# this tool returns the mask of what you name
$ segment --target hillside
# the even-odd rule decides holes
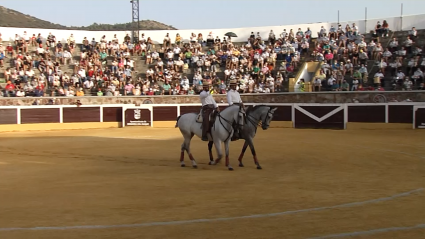
[[[95,31],[99,30],[104,31],[122,31],[131,30],[131,23],[123,23],[111,25],[112,24],[99,24],[95,23],[89,26],[83,27],[68,27],[58,24],[56,24],[33,17],[11,9],[0,6],[0,22],[2,27],[34,28],[55,29],[83,30],[88,30]],[[174,27],[166,25],[162,23],[150,20],[141,20],[140,23],[141,30],[177,30]]]

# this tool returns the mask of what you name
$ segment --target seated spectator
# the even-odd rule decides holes
[[[0,52],[0,67],[3,68],[4,66],[4,60],[5,56],[3,52]]]
[[[85,95],[83,89],[84,88],[79,88],[76,93],[77,94],[75,95],[80,97]]]
[[[66,65],[70,62],[71,64],[75,64],[74,63],[72,56],[72,55],[69,51],[65,50],[64,50],[62,58],[62,64]]]
[[[56,46],[56,52],[62,52],[64,47],[62,43],[61,42],[60,40]]]
[[[407,52],[407,54],[411,54],[412,53],[412,49],[413,41],[410,37],[409,35],[406,40],[404,42],[404,46]]]
[[[412,90],[412,86],[413,84],[408,77],[406,77],[403,83],[403,90],[407,90],[408,91]]]
[[[372,30],[371,37],[372,41],[376,43],[379,43],[380,40],[379,35],[376,31],[377,30],[373,31]]]
[[[169,34],[168,32],[164,38],[163,43],[163,44],[165,48],[167,48],[171,46],[171,39],[169,35]]]
[[[382,26],[382,37],[388,37],[389,31],[390,31],[389,26],[389,25],[386,20],[384,20]]]
[[[47,38],[47,39],[46,43],[48,47],[55,47],[56,41],[56,37],[50,32]]]
[[[135,87],[134,86],[131,82],[132,81],[128,81],[125,86],[124,89],[124,95],[129,96],[133,95],[133,91]]]
[[[25,93],[23,89],[19,87],[19,89],[17,89],[16,93],[16,97],[25,97]]]
[[[382,84],[382,79],[384,79],[384,75],[381,69],[374,75],[374,84],[377,86]]]
[[[422,70],[418,67],[411,78],[414,79],[416,85],[417,85],[423,82],[424,76],[424,74]]]
[[[6,54],[8,57],[12,57],[12,59],[15,55],[15,52],[11,43],[10,42],[6,48]]]
[[[416,40],[417,36],[417,31],[415,27],[411,27],[413,28],[409,31],[408,35],[409,33],[409,38],[413,40]]]
[[[10,81],[8,81],[6,86],[5,87],[5,93],[6,97],[13,97],[17,96],[15,94],[16,88],[15,84],[14,84]]]
[[[340,86],[336,80],[333,80],[331,87],[331,90],[334,91],[340,91],[341,90]]]
[[[341,85],[341,90],[344,91],[350,91],[350,87],[349,83],[345,80],[344,79]]]

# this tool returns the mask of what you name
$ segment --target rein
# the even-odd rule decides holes
[[[219,122],[224,129],[228,132],[228,136],[227,137],[225,141],[224,139],[224,142],[228,140],[229,139],[232,132],[233,127],[232,126],[232,122],[231,122],[223,117],[221,116],[221,112],[218,112],[217,116],[219,120]],[[231,130],[229,130],[227,129],[222,121],[223,120],[228,124],[230,125]],[[238,114],[239,116],[239,113],[244,113],[242,114],[246,115],[245,113],[241,111],[241,107],[242,108],[240,105]],[[214,129],[215,129],[215,124],[213,125]],[[240,125],[239,124],[238,122],[238,125],[239,126],[242,126]]]
[[[257,131],[257,127],[259,126],[264,127],[262,126],[269,127],[270,125],[265,123],[268,119],[270,116],[268,115],[272,114],[271,111],[272,109],[270,108],[267,113],[266,117],[265,117],[264,121],[261,120],[261,116],[260,119],[256,119],[255,117],[249,114],[247,114],[247,120],[255,127],[255,131]],[[256,123],[254,122],[258,120],[258,123]]]
[[[219,121],[222,127],[228,132],[228,136],[227,137],[224,141],[225,142],[229,139],[231,134],[231,130],[228,130],[224,125],[222,121],[223,120],[228,123],[231,127],[232,129],[232,123],[221,116],[220,113],[218,115]],[[214,126],[215,128],[215,125]]]

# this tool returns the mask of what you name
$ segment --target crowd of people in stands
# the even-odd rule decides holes
[[[366,42],[355,24],[321,29],[315,42],[311,41],[312,33],[310,29],[276,33],[271,31],[268,37],[264,38],[253,31],[245,44],[233,44],[231,37],[214,37],[212,32],[207,36],[192,34],[189,42],[184,42],[178,33],[174,39],[167,33],[161,46],[142,34],[135,45],[128,34],[122,41],[115,37],[107,40],[105,36],[97,40],[84,38],[79,46],[72,34],[65,42],[57,41],[52,32],[45,38],[39,34],[30,36],[26,31],[21,35],[16,35],[14,42],[9,42],[4,47],[0,34],[0,65],[4,70],[4,76],[7,83],[4,89],[0,89],[0,96],[80,96],[95,95],[99,96],[178,95],[189,95],[198,94],[206,83],[211,86],[211,94],[225,94],[231,80],[238,81],[237,90],[241,93],[265,93],[282,92],[290,74],[296,70],[302,57],[323,63],[320,74],[311,80],[313,91],[336,91],[383,90],[383,79],[392,75],[394,89],[406,90],[423,89],[425,58],[421,59],[422,49],[417,43],[417,30],[413,28],[406,39],[393,38],[388,45],[383,45],[382,40],[392,36],[388,25],[385,21],[377,24],[370,42]],[[145,72],[135,72],[135,64],[145,64],[149,69]],[[75,50],[77,46],[81,48],[80,56],[76,56]],[[11,67],[4,69],[5,61],[11,62]],[[304,83],[300,81],[300,90],[305,91]],[[310,44],[314,44],[314,51],[309,52]],[[371,59],[375,66],[367,68]],[[192,79],[188,78],[187,72],[193,73]],[[368,84],[371,77],[375,84]],[[370,76],[374,68],[378,71]]]
[[[358,27],[354,24],[350,25],[333,27],[327,33],[326,29],[322,28],[317,39],[312,55],[316,61],[323,62],[320,74],[313,79],[312,83],[314,91],[320,91],[324,89],[331,91],[353,91],[374,90],[383,91],[387,81],[393,90],[424,90],[424,77],[425,57],[421,57],[423,48],[417,42],[417,31],[414,26],[408,33],[408,36],[404,38],[393,37],[388,41],[391,35],[388,23],[384,20],[383,23],[378,22],[374,31],[372,32],[370,41],[366,42],[364,36],[358,32]],[[387,39],[388,44],[383,44],[383,39]],[[368,63],[373,65],[368,67]],[[373,78],[373,83],[369,80]]]

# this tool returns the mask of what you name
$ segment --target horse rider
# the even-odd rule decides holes
[[[219,111],[218,106],[214,99],[210,93],[209,88],[210,87],[208,83],[208,82],[205,81],[203,85],[203,90],[200,94],[200,97],[202,105],[202,120],[203,118],[202,125],[202,141],[208,141],[208,138],[207,133],[209,129],[210,120],[209,119],[210,114],[214,111],[214,110]]]
[[[241,97],[239,93],[236,89],[237,85],[237,81],[236,79],[232,79],[230,82],[230,88],[228,92],[227,93],[227,99],[229,106],[236,105],[240,106],[240,107],[244,108],[243,103]],[[234,133],[232,139],[232,141],[236,141],[236,140],[240,139],[239,128],[237,124],[237,123],[233,125]]]

